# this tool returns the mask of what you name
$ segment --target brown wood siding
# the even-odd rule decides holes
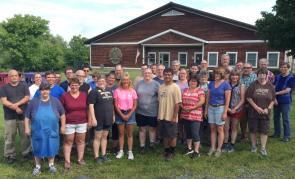
[[[235,26],[222,22],[197,15],[188,13],[185,12],[185,16],[165,16],[157,15],[139,23],[129,27],[121,31],[111,35],[97,42],[136,42],[170,29],[172,29],[194,36],[198,37],[205,40],[257,40],[257,37],[254,31]]]
[[[91,61],[92,66],[99,66],[102,64],[107,67],[113,67],[114,65],[110,62],[109,57],[109,52],[113,47],[117,47],[121,49],[123,55],[122,59],[121,64],[126,67],[139,67],[142,63],[142,49],[138,45],[123,45],[111,46],[91,45],[91,57],[92,63]],[[246,52],[258,52],[258,59],[267,57],[267,51],[276,51],[271,49],[270,49],[264,44],[208,44],[204,46],[204,59],[207,59],[208,52],[218,52],[218,59],[220,64],[221,55],[227,52],[238,52],[238,61],[242,61],[245,62],[246,58]],[[178,52],[188,52],[188,67],[194,62],[194,52],[202,52],[202,46],[195,46],[193,47],[145,47],[145,56],[146,58],[149,52],[156,52],[156,57],[159,61],[159,52],[170,52],[170,62],[178,59]],[[141,54],[138,60],[137,64],[135,64],[135,60],[137,49],[139,48]],[[280,62],[284,62],[284,52],[280,52]],[[147,63],[147,58],[144,62]]]

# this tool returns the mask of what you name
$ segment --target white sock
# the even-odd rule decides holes
[[[36,168],[41,169],[41,165],[40,164],[36,164]]]
[[[49,167],[54,166],[54,163],[49,163]]]

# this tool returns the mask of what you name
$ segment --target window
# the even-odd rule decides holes
[[[162,64],[167,68],[171,67],[170,66],[170,53],[168,52],[159,52],[159,63]]]
[[[178,61],[180,62],[180,66],[187,66],[187,59],[188,53],[186,52],[179,52],[178,55]]]
[[[270,68],[278,68],[279,66],[279,60],[280,52],[267,52],[267,56],[268,62],[269,63],[268,66]]]
[[[161,15],[163,16],[179,16],[184,15],[184,13],[174,10],[172,10],[167,12],[163,14]]]
[[[202,52],[195,52],[194,55],[194,63],[198,64],[199,65],[200,65],[203,58],[203,56]]]
[[[251,65],[255,68],[257,68],[258,52],[246,52],[246,61],[245,59],[246,63],[252,64]]]
[[[217,67],[218,65],[218,52],[208,52],[208,67]]]
[[[229,66],[230,65],[231,66],[235,66],[235,65],[237,62],[237,52],[226,52],[226,54],[228,54],[230,58]]]
[[[156,64],[156,52],[148,52],[148,65]]]

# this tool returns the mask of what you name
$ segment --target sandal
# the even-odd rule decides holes
[[[64,164],[64,168],[68,170],[72,167],[71,166],[70,162],[65,162]]]
[[[78,165],[85,165],[87,163],[83,160],[85,159],[80,159],[82,160],[78,160]]]

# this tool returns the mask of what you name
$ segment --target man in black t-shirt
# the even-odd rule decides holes
[[[63,88],[65,92],[69,91],[69,85],[68,83],[70,79],[74,76],[74,69],[72,67],[68,66],[69,67],[66,67],[65,71],[65,75],[67,79],[60,84],[60,88],[61,87]]]
[[[78,79],[80,84],[79,91],[84,92],[88,95],[88,94],[90,91],[90,85],[85,82],[86,75],[84,71],[82,70],[77,70],[76,72],[76,76]]]
[[[4,155],[6,162],[10,164],[15,162],[16,158],[15,142],[16,134],[19,132],[21,145],[20,144],[22,154],[24,158],[28,159],[30,157],[31,147],[29,137],[25,135],[23,126],[24,114],[26,106],[29,100],[30,93],[28,87],[24,83],[20,83],[20,78],[19,73],[15,70],[10,70],[8,74],[10,81],[11,82],[3,86],[0,90],[0,96],[4,111],[5,126],[5,136]]]

